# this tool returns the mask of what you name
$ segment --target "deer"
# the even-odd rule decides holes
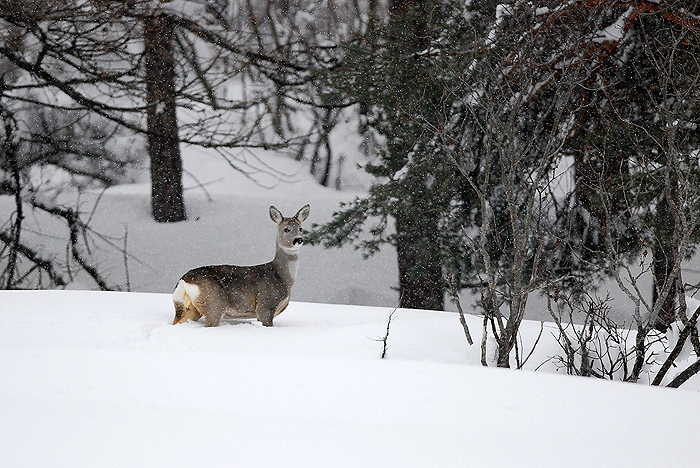
[[[172,297],[175,308],[175,315],[173,325],[186,322],[190,320],[197,322],[203,315],[206,327],[218,327],[225,316],[235,319],[257,319],[263,326],[271,327],[275,317],[285,310],[289,303],[291,290],[295,280],[298,268],[299,251],[304,241],[301,224],[309,215],[310,207],[307,203],[292,217],[287,218],[274,206],[269,207],[269,216],[277,225],[276,252],[273,260],[267,263],[252,266],[220,265],[203,266],[190,270],[181,277],[176,286]]]

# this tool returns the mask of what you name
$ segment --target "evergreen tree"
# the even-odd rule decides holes
[[[699,239],[690,224],[683,227],[678,215],[698,201],[698,193],[691,193],[679,181],[684,180],[692,187],[699,174],[697,165],[689,162],[700,143],[695,127],[699,116],[697,75],[698,26],[694,16],[698,8],[696,2],[671,1],[660,4],[644,3],[634,6],[623,3],[599,9],[581,9],[588,17],[603,17],[599,35],[591,40],[587,48],[591,51],[584,59],[590,72],[584,85],[576,93],[584,105],[565,148],[574,159],[576,190],[570,194],[572,209],[561,210],[559,220],[568,224],[579,237],[574,256],[584,260],[577,264],[600,265],[610,274],[611,265],[605,251],[612,249],[622,262],[631,263],[642,253],[652,256],[651,269],[654,281],[651,308],[659,308],[653,315],[651,324],[663,332],[675,318],[677,261],[693,252]],[[689,243],[681,254],[679,241],[685,234]],[[681,178],[676,158],[684,159]],[[605,232],[614,243],[605,247]]]
[[[367,197],[346,206],[314,234],[331,246],[353,241],[371,254],[384,242],[397,247],[401,279],[413,272],[425,297],[440,275],[429,267],[440,262],[441,273],[458,278],[457,287],[474,287],[498,345],[498,365],[508,366],[523,316],[529,293],[545,286],[581,293],[635,262],[646,248],[653,254],[658,306],[651,319],[659,315],[662,301],[672,300],[679,277],[679,257],[691,254],[697,231],[692,206],[697,205],[696,181],[697,127],[697,30],[693,5],[615,2],[592,4],[583,1],[560,5],[508,2],[402,4],[386,26],[376,23],[347,46],[345,60],[329,79],[328,104],[359,104],[368,127],[382,138],[382,150],[366,169],[377,178]],[[361,231],[371,218],[378,220],[365,239]],[[388,235],[385,231],[389,218],[395,219],[396,233]],[[573,185],[563,181],[566,172],[573,172]]]
[[[452,103],[445,92],[452,87],[446,68],[465,58],[450,54],[455,41],[464,41],[465,25],[456,24],[449,3],[434,1],[396,1],[391,4],[388,24],[371,21],[366,32],[347,44],[343,65],[327,76],[326,104],[331,105],[346,103],[359,104],[366,129],[376,134],[383,143],[382,148],[364,168],[376,178],[367,198],[356,200],[334,215],[334,220],[316,230],[313,237],[329,247],[355,241],[371,255],[385,242],[396,247],[398,258],[400,307],[441,310],[444,306],[445,284],[443,277],[445,265],[453,265],[465,256],[459,253],[462,243],[459,234],[447,228],[452,221],[450,214],[455,199],[470,200],[469,188],[456,177],[453,168],[435,155],[435,137]],[[361,239],[360,234],[371,217],[378,221],[369,230],[371,239]],[[393,218],[395,230],[389,235],[386,230],[389,218]]]

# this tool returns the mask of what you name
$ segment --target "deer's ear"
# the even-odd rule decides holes
[[[295,216],[295,217],[299,223],[300,223],[307,219],[308,216],[310,211],[310,206],[311,205],[307,204],[300,209]]]
[[[283,217],[282,213],[275,207],[274,206],[270,206],[269,211],[270,217],[274,222],[278,224],[282,221]]]

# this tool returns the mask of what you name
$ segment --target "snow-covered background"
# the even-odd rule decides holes
[[[181,223],[159,224],[150,217],[150,184],[146,167],[137,175],[138,183],[112,187],[103,193],[99,191],[83,193],[77,202],[73,194],[60,195],[59,202],[79,208],[94,231],[110,239],[92,238],[97,246],[93,250],[98,268],[108,279],[109,284],[125,289],[128,277],[130,291],[171,293],[179,277],[193,267],[216,263],[253,264],[268,262],[274,256],[276,229],[268,214],[268,206],[275,205],[287,216],[292,216],[303,204],[310,203],[312,212],[303,227],[328,221],[341,201],[349,201],[363,192],[350,190],[339,191],[319,186],[308,173],[304,165],[289,158],[271,153],[261,155],[243,151],[238,159],[247,159],[246,169],[252,173],[252,179],[233,169],[221,155],[196,148],[186,148],[183,158],[186,205],[189,220]],[[391,248],[385,249],[374,258],[363,260],[361,253],[352,248],[327,250],[320,246],[306,246],[302,250],[301,265],[293,293],[294,300],[313,302],[395,306],[398,300],[396,255]],[[62,223],[37,212],[31,212],[25,222],[29,232],[22,236],[31,245],[44,246],[43,255],[65,256],[66,231]],[[80,273],[69,287],[73,289],[96,289],[94,280]],[[0,209],[9,212],[13,209],[11,197],[0,197]],[[119,249],[123,248],[125,239],[128,256],[125,260]]]
[[[397,302],[395,254],[389,249],[366,261],[353,249],[331,250],[305,245],[291,304],[270,329],[251,321],[228,322],[213,330],[195,322],[172,327],[173,310],[170,295],[179,276],[192,267],[213,263],[253,264],[268,261],[274,253],[275,228],[266,211],[272,203],[289,216],[305,203],[312,204],[309,224],[327,221],[340,202],[356,195],[316,186],[296,162],[272,155],[264,160],[285,174],[283,184],[261,172],[257,184],[233,171],[219,156],[188,149],[184,157],[186,176],[188,222],[165,225],[150,221],[148,181],[81,195],[79,203],[95,231],[110,237],[95,237],[95,259],[114,285],[128,282],[133,292],[97,293],[90,279],[79,275],[68,291],[0,291],[3,314],[0,329],[0,467],[177,467],[181,466],[292,467],[480,467],[699,466],[700,450],[695,429],[700,411],[700,379],[696,376],[678,390],[565,376],[551,358],[562,353],[555,340],[556,327],[544,323],[541,339],[522,372],[480,366],[481,318],[466,317],[477,344],[468,346],[456,313],[398,309],[391,324],[387,359],[380,358],[388,316]],[[45,253],[65,251],[60,224],[30,212],[26,221]],[[542,314],[534,309],[522,326],[522,351],[528,354],[540,331]],[[130,255],[125,259],[114,246],[124,247]]]

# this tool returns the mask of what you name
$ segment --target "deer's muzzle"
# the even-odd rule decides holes
[[[303,239],[302,237],[298,237],[293,240],[293,245],[295,245],[299,244],[299,245],[303,244]]]

